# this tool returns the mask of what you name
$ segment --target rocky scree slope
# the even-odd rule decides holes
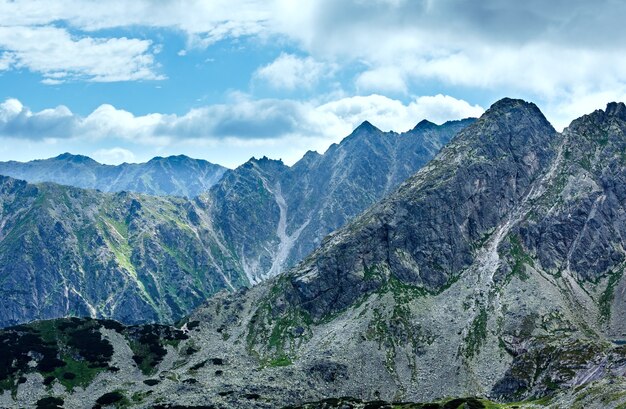
[[[626,106],[617,103],[575,121],[562,134],[556,133],[535,105],[518,100],[504,99],[493,105],[480,119],[460,133],[432,162],[399,187],[396,192],[329,237],[318,250],[289,272],[238,294],[218,293],[180,325],[187,338],[174,341],[152,328],[142,342],[159,344],[163,349],[137,346],[125,333],[125,327],[98,330],[113,345],[112,372],[109,368],[70,390],[47,368],[41,369],[39,355],[26,353],[19,368],[7,375],[2,403],[28,405],[51,395],[73,404],[92,404],[102,393],[116,393],[137,407],[212,405],[216,407],[277,407],[315,402],[330,396],[351,396],[366,401],[430,401],[446,396],[481,396],[505,402],[524,401],[502,407],[607,408],[626,405],[626,352],[620,318],[623,314],[623,232],[626,125]],[[161,351],[147,365],[140,351]],[[2,333],[28,332],[18,327]]]
[[[190,158],[183,155],[166,157],[156,157],[145,163],[133,164],[125,163],[116,166],[101,164],[86,156],[66,153],[54,158],[24,162],[9,161],[0,163],[0,174],[34,183],[49,182],[89,189],[96,189],[106,192],[117,192],[126,191],[163,196],[167,195],[187,197],[194,197],[206,191],[220,180],[226,168],[203,160]]]
[[[71,318],[46,321],[17,326],[0,331],[0,341],[4,347],[0,355],[0,407],[32,407],[37,409],[87,407],[196,409],[219,408],[276,408],[291,402],[290,408],[365,408],[448,409],[462,407],[476,408],[531,408],[544,407],[545,400],[507,405],[476,398],[443,399],[430,403],[388,403],[381,400],[366,402],[356,398],[328,398],[321,401],[303,403],[302,398],[319,395],[312,382],[307,389],[288,383],[269,374],[279,374],[291,370],[283,367],[257,369],[266,384],[262,385],[249,377],[233,377],[233,373],[240,373],[238,357],[230,357],[218,351],[208,351],[199,340],[199,321],[190,321],[181,329],[158,325],[124,326],[114,321]],[[336,369],[317,365],[309,369],[315,382],[332,382]],[[585,391],[586,400],[598,397],[599,391]]]

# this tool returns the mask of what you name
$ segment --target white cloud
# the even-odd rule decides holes
[[[626,84],[626,36],[620,16],[626,14],[626,3],[606,1],[557,1],[546,3],[541,1],[511,2],[491,0],[476,3],[447,0],[417,2],[400,0],[375,2],[322,0],[307,2],[306,6],[286,0],[274,1],[276,21],[271,27],[296,42],[314,58],[338,62],[347,68],[361,62],[368,68],[356,75],[355,84],[360,92],[410,92],[413,85],[431,84],[431,89],[442,86],[476,88],[506,94],[521,94],[530,99],[548,101],[568,100],[581,95],[576,89],[584,88],[590,94],[607,93]]]
[[[0,54],[0,71],[4,71],[10,69],[13,65],[15,62],[15,55],[12,53],[8,52],[4,52]]]
[[[405,131],[415,126],[421,119],[427,119],[436,123],[442,123],[448,120],[460,119],[470,117],[478,117],[484,112],[483,108],[477,105],[471,105],[465,101],[448,96],[441,95],[417,97],[408,104],[403,104],[401,101],[374,94],[369,96],[364,96],[349,97],[327,103],[316,109],[321,112],[330,113],[349,128],[353,128],[362,122],[367,120],[382,130],[394,130],[400,132]]]
[[[75,115],[75,124],[71,138],[77,138],[90,140],[95,143],[102,140],[113,141],[122,141],[143,146],[150,145],[161,147],[170,145],[172,141],[171,137],[176,135],[155,132],[159,126],[172,120],[176,116],[156,113],[138,116],[124,110],[116,108],[109,104],[102,104],[86,117]]]
[[[301,58],[292,54],[283,53],[270,64],[261,67],[255,72],[254,77],[265,81],[274,88],[292,90],[299,88],[304,88],[309,89],[316,85],[320,79],[331,74],[331,68],[326,64],[317,61],[310,57]]]
[[[43,138],[100,141],[109,139],[161,150],[176,146],[234,149],[244,152],[287,152],[278,146],[288,140],[291,158],[304,148],[320,149],[351,131],[359,122],[367,119],[383,129],[407,130],[424,117],[435,122],[481,113],[482,108],[448,96],[419,97],[405,103],[377,94],[400,93],[405,100],[419,87],[421,93],[435,94],[441,89],[479,95],[513,95],[536,101],[557,128],[565,126],[574,118],[606,105],[607,101],[626,99],[626,32],[623,28],[626,2],[603,0],[528,0],[523,2],[495,0],[475,2],[451,0],[423,1],[397,0],[314,0],[303,2],[288,0],[159,0],[111,1],[51,0],[12,1],[0,0],[0,71],[23,68],[42,74],[45,85],[71,80],[107,81],[161,79],[155,57],[161,47],[147,40],[127,38],[99,38],[96,30],[135,27],[168,28],[187,36],[186,53],[190,48],[207,46],[221,40],[254,35],[260,45],[288,45],[294,54],[284,54],[256,71],[255,78],[279,89],[313,88],[326,77],[340,72],[344,81],[350,74],[357,92],[368,96],[338,98],[326,102],[239,98],[224,104],[198,108],[181,115],[155,114],[138,116],[105,104],[84,118],[63,107],[33,113],[15,100],[0,104],[0,134],[39,143]]]
[[[7,99],[4,103],[0,104],[0,135],[15,137],[24,137],[29,138],[35,135],[34,139],[42,140],[52,138],[64,138],[71,137],[75,131],[77,119],[68,108],[62,105],[52,109],[47,109],[34,113],[22,105],[20,101],[16,99]]]
[[[598,109],[605,109],[608,102],[615,101],[626,101],[626,86],[623,85],[604,90],[590,90],[583,87],[577,87],[571,90],[569,94],[560,98],[552,99],[540,104],[539,107],[545,112],[547,117],[556,129],[560,131],[569,125],[573,119],[577,118],[590,113]]]
[[[518,91],[534,98],[571,97],[572,88],[583,86],[591,92],[602,92],[626,83],[626,36],[622,21],[626,11],[626,3],[612,0],[556,0],[548,2],[542,0],[514,1],[488,0],[473,2],[452,0],[424,1],[390,0],[367,1],[359,0],[314,0],[303,2],[288,0],[193,0],[182,2],[170,0],[112,0],[104,2],[72,0],[44,0],[16,1],[0,0],[0,26],[19,29],[26,27],[41,29],[60,21],[76,30],[87,31],[135,26],[167,28],[183,32],[187,37],[187,48],[204,47],[224,39],[255,35],[263,42],[278,39],[296,47],[309,56],[301,58],[284,56],[259,70],[259,74],[278,87],[292,89],[298,85],[297,73],[310,75],[302,81],[305,85],[318,79],[316,61],[333,62],[344,68],[361,64],[368,69],[355,74],[355,85],[360,92],[396,92],[409,93],[413,85],[435,81],[433,85],[460,86],[499,91],[504,94]],[[90,61],[86,67],[74,67],[70,64],[35,63],[43,56],[33,56],[28,64],[36,71],[47,72],[46,82],[62,81],[50,73],[78,75],[97,80],[133,79],[158,77],[154,68],[153,54],[141,40],[111,39],[123,42],[124,49],[135,49],[129,55],[117,49],[112,55],[121,55],[114,67],[137,67],[130,72],[117,72],[105,64],[105,74],[91,72],[98,68]],[[15,65],[10,55],[1,55],[0,70]],[[84,37],[99,47],[103,55],[108,55],[106,48],[95,39]],[[82,56],[86,47],[75,46],[74,55]]]
[[[164,78],[155,72],[156,66],[150,41],[124,38],[111,38],[73,37],[64,29],[53,27],[36,27],[14,26],[12,27],[0,27],[0,48],[7,50],[0,58],[0,69],[17,68],[25,68],[43,75],[45,84],[56,84],[69,80],[79,79],[97,82],[104,82],[138,80],[156,80]]]
[[[362,72],[357,76],[356,81],[357,88],[362,91],[385,91],[405,93],[408,91],[407,86],[406,76],[404,72],[396,67],[379,67]]]
[[[210,0],[191,0],[182,2],[171,0],[109,0],[105,2],[82,0],[43,0],[15,1],[1,0],[0,5],[0,26],[35,26],[48,25],[58,21],[63,21],[75,28],[86,31],[135,26],[171,28],[184,32],[189,36],[189,47],[204,47],[225,38],[259,34],[267,30],[268,22],[273,15],[266,2],[259,0]]]
[[[347,135],[361,122],[368,120],[384,130],[406,131],[425,118],[438,122],[482,114],[482,108],[448,96],[440,95],[416,98],[408,104],[379,95],[344,98],[324,103],[266,99],[254,101],[245,95],[234,94],[230,103],[207,106],[191,110],[184,115],[156,113],[138,116],[106,104],[101,106],[85,117],[74,114],[65,106],[33,112],[16,99],[9,99],[0,104],[0,139],[36,144],[63,145],[62,151],[69,150],[68,146],[93,146],[87,153],[107,163],[137,160],[131,153],[149,149],[156,154],[159,149],[174,154],[186,152],[197,157],[198,147],[209,150],[222,150],[221,156],[207,158],[231,166],[241,163],[250,156],[263,154],[293,162],[309,149],[323,151],[332,143],[337,142]],[[107,147],[103,147],[94,153],[93,147],[106,143]]]
[[[24,107],[20,101],[14,98],[9,98],[0,104],[0,123],[9,121],[10,120],[18,115],[23,111]]]
[[[135,155],[130,150],[118,147],[107,149],[100,149],[92,153],[91,156],[92,158],[101,163],[112,164],[131,163],[135,161]]]
[[[408,108],[412,116],[429,120],[438,123],[442,123],[451,119],[459,119],[471,117],[479,117],[484,112],[484,108],[478,105],[472,105],[465,101],[446,95],[439,94],[434,96],[422,96],[417,98],[409,104]]]

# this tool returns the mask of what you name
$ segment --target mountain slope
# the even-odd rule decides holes
[[[622,295],[624,259],[624,195],[626,123],[625,104],[615,104],[573,122],[563,134],[556,133],[535,105],[507,98],[493,105],[480,119],[460,133],[439,155],[395,192],[329,238],[314,253],[292,271],[248,293],[250,309],[241,319],[249,325],[244,332],[221,322],[235,339],[246,338],[247,352],[264,364],[291,363],[300,368],[323,366],[343,374],[321,395],[356,396],[366,399],[405,400],[427,400],[443,396],[483,395],[512,400],[548,395],[607,377],[623,375],[626,370],[623,327],[624,307]],[[202,321],[218,315],[217,300],[195,316]],[[304,385],[309,376],[299,378]]]
[[[446,395],[488,394],[513,399],[544,395],[554,388],[569,387],[624,371],[624,348],[611,346],[611,340],[623,338],[623,300],[614,293],[622,284],[624,253],[623,183],[626,169],[623,158],[626,124],[624,104],[610,104],[605,112],[599,111],[573,122],[562,136],[556,133],[534,105],[514,100],[499,101],[396,192],[337,233],[292,272],[280,278],[262,298],[251,319],[248,338],[250,351],[265,359],[306,359],[322,347],[349,369],[350,386],[375,380],[376,388],[386,398],[425,399]],[[371,394],[354,388],[349,394],[374,398]]]
[[[128,323],[152,321],[170,322],[181,317],[209,296],[222,289],[233,289],[248,283],[233,267],[234,262],[207,220],[206,205],[199,199],[194,201],[143,196],[129,193],[110,194],[51,184],[34,185],[6,177],[0,177],[0,293],[3,301],[0,305],[0,326],[53,317],[74,316],[111,317]]]
[[[203,160],[189,158],[183,155],[167,157],[155,157],[148,162],[139,164],[103,165],[86,156],[65,153],[54,158],[27,162],[0,162],[0,174],[28,181],[32,183],[51,182],[83,188],[96,189],[107,192],[131,191],[153,195],[166,195],[194,197],[206,191],[220,179],[226,168]]]
[[[264,158],[260,160],[255,159],[228,173],[211,191],[209,196],[216,210],[213,217],[223,229],[226,240],[236,248],[251,283],[274,276],[301,260],[320,244],[322,238],[359,214],[369,206],[392,191],[404,180],[423,166],[456,134],[475,120],[467,119],[438,125],[423,121],[410,131],[402,134],[382,132],[366,121],[339,144],[333,145],[322,155],[310,151],[292,167]]]

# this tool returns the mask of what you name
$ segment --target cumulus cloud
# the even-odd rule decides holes
[[[381,129],[403,131],[410,129],[423,118],[437,122],[480,115],[483,111],[481,107],[444,95],[417,97],[408,104],[379,95],[344,98],[321,104],[310,101],[282,100],[270,99],[254,100],[244,95],[235,95],[230,103],[212,105],[194,109],[183,115],[156,113],[145,115],[135,115],[107,104],[102,105],[86,116],[76,115],[64,106],[33,112],[16,99],[9,99],[0,104],[0,138],[32,143],[55,143],[62,141],[65,145],[78,142],[96,145],[102,142],[115,146],[88,152],[105,163],[116,163],[135,160],[130,145],[172,150],[191,149],[195,146],[219,146],[282,157],[293,162],[309,149],[322,150],[347,135],[361,122],[369,120]]]
[[[350,0],[339,2],[328,0],[317,0],[309,7],[301,7],[297,4],[289,6],[290,0],[277,0],[275,4],[286,11],[278,13],[278,19],[289,18],[292,23],[282,25],[280,29],[301,40],[305,48],[339,52],[343,54],[363,55],[377,49],[377,55],[383,55],[398,49],[420,47],[415,51],[436,53],[440,45],[457,45],[456,49],[473,44],[507,45],[512,47],[532,43],[556,44],[568,47],[592,49],[617,46],[622,47],[626,36],[626,30],[621,23],[622,17],[626,11],[626,4],[609,0],[590,2],[583,0],[556,0],[548,2],[541,0],[516,1],[484,0],[479,2],[458,0],[423,0],[372,1]],[[327,42],[331,39],[343,38],[343,41]],[[409,37],[402,34],[416,34]],[[381,48],[382,43],[389,47]]]
[[[626,82],[626,26],[622,21],[626,11],[626,3],[612,0],[587,1],[583,0],[526,1],[402,0],[314,0],[303,2],[288,0],[193,0],[182,2],[171,0],[112,0],[105,2],[82,0],[46,0],[16,1],[0,0],[0,70],[25,68],[42,74],[44,84],[55,84],[72,79],[103,81],[161,79],[155,55],[155,45],[144,39],[97,37],[98,31],[129,27],[167,28],[185,34],[188,48],[205,47],[225,39],[253,36],[263,43],[288,44],[293,51],[258,69],[255,77],[282,91],[313,86],[327,75],[329,67],[351,72],[355,91],[361,94],[380,93],[400,93],[406,96],[418,89],[455,89],[487,91],[489,95],[516,95],[537,101],[559,125],[592,108],[602,108],[607,101],[601,98],[623,99]],[[348,76],[342,78],[344,88],[351,92]]]
[[[299,88],[304,88],[309,89],[316,85],[320,79],[330,74],[332,68],[325,64],[317,61],[310,57],[302,58],[292,54],[282,53],[279,57],[269,64],[261,67],[255,72],[254,77],[265,81],[274,88],[292,90]]]
[[[156,65],[151,47],[151,41],[125,38],[97,38],[87,37],[73,38],[66,29],[51,27],[30,27],[22,26],[4,27],[0,26],[0,48],[7,50],[0,57],[0,69],[25,68],[43,75],[45,84],[57,84],[68,80],[79,79],[97,82],[104,82],[138,80],[156,80],[164,78],[155,72]]]
[[[4,31],[0,36],[0,70],[23,67],[42,73],[46,84],[55,84],[70,78],[104,81],[160,78],[150,41],[124,38],[101,39],[85,34],[97,30],[136,26],[173,29],[186,35],[188,48],[205,47],[221,40],[255,35],[263,43],[276,39],[294,46],[303,57],[286,54],[259,69],[256,76],[277,88],[288,90],[316,83],[326,72],[319,62],[334,63],[340,69],[354,69],[354,86],[359,93],[388,92],[410,94],[413,86],[427,83],[448,88],[456,86],[524,96],[554,106],[554,113],[570,105],[557,106],[558,101],[569,101],[581,88],[590,94],[601,94],[626,85],[626,28],[621,19],[626,12],[626,3],[609,0],[556,0],[548,2],[541,0],[515,1],[487,0],[476,2],[457,0],[348,0],[339,2],[331,0],[313,0],[302,3],[289,0],[192,0],[184,2],[169,0],[114,0],[103,2],[80,0],[34,0],[30,1],[0,1],[0,26]],[[53,25],[62,21],[71,31],[84,34],[71,36],[67,30]]]
[[[359,92],[399,93],[410,94],[415,87],[476,89],[500,96],[509,95],[519,96],[538,102],[557,127],[563,127],[571,119],[590,110],[604,107],[609,100],[623,100],[626,83],[626,27],[621,21],[626,12],[626,3],[607,0],[592,2],[580,0],[558,0],[547,2],[539,0],[519,1],[488,0],[476,2],[454,0],[420,1],[399,0],[349,1],[316,0],[306,7],[290,4],[289,0],[279,0],[281,22],[274,25],[314,58],[340,62],[346,67],[361,63],[366,68],[356,72],[354,84]]]
[[[376,94],[368,96],[347,97],[321,105],[316,109],[320,112],[327,113],[337,118],[341,122],[353,127],[366,120],[383,130],[405,131],[413,127],[420,119],[427,119],[433,122],[442,123],[448,120],[480,116],[485,109],[477,105],[472,105],[465,101],[439,94],[434,96],[424,96],[416,98],[408,104],[404,104],[400,101]]]
[[[182,59],[190,48],[207,47],[222,40],[253,36],[261,47],[269,45],[288,46],[290,51],[259,67],[252,78],[279,90],[312,89],[329,77],[341,82],[341,96],[355,92],[362,95],[314,101],[259,99],[241,96],[221,104],[197,108],[180,115],[160,113],[137,115],[105,104],[83,117],[62,106],[33,113],[15,99],[0,104],[0,137],[32,146],[57,141],[114,141],[101,149],[129,149],[130,144],[162,150],[175,145],[193,152],[198,146],[252,152],[282,152],[294,160],[303,149],[321,149],[350,132],[360,121],[369,120],[382,129],[407,130],[424,118],[437,122],[480,114],[483,108],[445,95],[410,97],[418,90],[461,90],[468,95],[510,95],[535,100],[558,129],[567,125],[571,119],[606,105],[606,101],[626,99],[626,27],[621,20],[626,13],[626,2],[607,0],[536,0],[518,1],[484,0],[477,2],[461,0],[313,0],[301,3],[290,0],[137,0],[133,1],[51,0],[12,1],[0,0],[0,72],[18,68],[41,74],[43,83],[52,85],[74,80],[105,81],[163,80],[157,59],[160,45],[144,38],[113,37],[114,30],[141,26],[142,35],[160,35],[144,28],[166,29],[186,36],[186,47],[180,53]],[[127,154],[120,151],[100,152],[102,158],[115,161]],[[380,94],[402,94],[403,102]]]
[[[417,98],[412,102],[408,106],[411,116],[425,118],[437,123],[441,123],[451,119],[458,119],[472,117],[479,117],[484,112],[484,108],[476,104],[472,105],[465,101],[446,95],[439,94],[434,96],[422,96]]]
[[[97,150],[91,154],[91,157],[97,161],[108,164],[112,164],[131,163],[135,161],[135,157],[134,153],[127,149],[119,147],[116,147],[108,149],[101,149]]]
[[[16,99],[8,99],[0,105],[0,134],[13,137],[21,137],[29,139],[36,135],[36,139],[65,138],[72,136],[76,132],[77,119],[67,107],[63,106],[59,106],[51,109],[47,109],[34,113],[22,105],[20,101]]]
[[[187,34],[190,46],[206,46],[225,38],[259,34],[267,30],[272,11],[266,2],[259,0],[214,0],[210,1],[198,0],[191,0],[183,2],[172,0],[139,0],[135,1],[113,0],[104,2],[89,0],[49,0],[13,1],[1,0],[0,5],[0,26],[38,26],[51,24],[58,21],[63,21],[77,29],[88,31],[134,26],[169,28],[179,30]]]
[[[0,1],[0,27],[21,30],[20,38],[27,38],[24,26],[43,34],[55,28],[49,26],[61,20],[75,30],[89,31],[134,26],[175,29],[186,34],[188,47],[204,47],[227,38],[256,36],[264,41],[277,36],[295,44],[307,57],[283,56],[258,71],[258,75],[277,87],[291,89],[299,85],[298,76],[304,74],[303,84],[316,81],[321,68],[315,61],[331,61],[347,67],[361,62],[367,69],[356,74],[355,83],[358,90],[406,92],[413,83],[436,80],[444,84],[528,92],[545,99],[571,95],[571,88],[582,84],[593,91],[605,90],[626,81],[626,28],[621,20],[626,11],[626,3],[607,0],[502,1],[424,0],[348,0],[339,2],[331,0],[313,0],[305,3],[288,0],[192,0],[184,2],[169,0],[113,0],[105,2],[72,0],[35,0],[31,1]],[[9,51],[17,50],[18,54],[0,54],[0,70],[19,63],[48,74],[83,76],[95,80],[142,79],[160,77],[155,73],[153,57],[146,40],[120,39],[99,40],[88,36],[76,41],[57,28],[53,35],[54,43],[70,45],[74,55],[87,57],[83,67],[49,60],[63,60],[60,56],[46,58],[30,46],[27,50],[4,46]],[[93,61],[94,55],[116,55],[115,64],[105,65],[101,71]],[[63,79],[48,75],[46,83],[58,82]]]
[[[355,82],[358,89],[369,91],[406,92],[415,84],[422,84],[427,81],[448,86],[460,86],[507,92],[523,92],[532,97],[553,98],[568,94],[572,87],[582,85],[596,89],[609,89],[615,84],[626,82],[626,31],[614,16],[626,13],[626,5],[604,2],[561,1],[549,2],[507,2],[491,0],[470,3],[456,0],[426,1],[356,1],[336,2],[321,0],[315,3],[314,10],[299,11],[297,7],[291,9],[294,24],[284,27],[291,37],[298,39],[302,47],[315,56],[342,61],[364,61],[367,68],[356,76]]]

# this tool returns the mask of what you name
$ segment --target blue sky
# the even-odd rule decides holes
[[[605,106],[609,101],[626,99],[626,30],[622,22],[626,14],[625,2],[562,0],[545,1],[467,0],[292,0],[120,1],[48,0],[14,1],[0,0],[0,160],[27,160],[54,156],[67,151],[88,155],[104,163],[145,161],[156,155],[184,154],[233,167],[253,156],[268,156],[292,163],[310,149],[322,152],[331,144],[340,140],[365,119],[384,130],[406,131],[424,118],[437,122],[479,115],[492,103],[505,95],[535,101],[559,130],[580,115]]]

